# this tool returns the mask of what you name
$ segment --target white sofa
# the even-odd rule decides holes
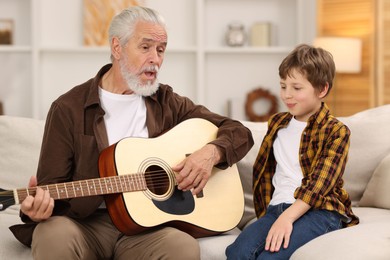
[[[363,259],[390,259],[390,104],[361,112],[349,117],[340,118],[352,130],[349,159],[344,177],[346,188],[349,192],[353,201],[354,211],[360,218],[361,223],[354,227],[344,229],[327,234],[312,241],[296,251],[291,259],[298,260]],[[26,186],[31,175],[35,174],[43,130],[44,122],[32,119],[4,116],[0,116],[0,187],[4,189],[22,188]],[[239,169],[245,194],[245,211],[242,219],[237,228],[218,236],[198,239],[201,247],[202,259],[212,260],[225,259],[224,253],[226,246],[232,243],[242,228],[255,219],[252,201],[252,165],[267,127],[266,123],[242,122],[252,131],[255,141],[255,145],[245,158],[237,164]],[[32,259],[30,249],[19,243],[13,236],[8,227],[13,224],[20,223],[18,206],[13,206],[0,213],[0,259]]]

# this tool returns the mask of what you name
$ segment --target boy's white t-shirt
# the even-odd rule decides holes
[[[104,119],[105,124],[108,136],[109,145],[114,144],[126,137],[141,137],[148,138],[148,132],[146,124],[146,107],[144,99],[142,96],[133,94],[129,95],[114,94],[99,87],[99,96],[101,103],[101,105],[105,112]]]
[[[298,121],[293,117],[286,128],[280,129],[277,134],[277,138],[275,139],[273,147],[274,151],[274,155],[277,163],[275,173],[272,180],[272,183],[275,189],[269,205],[276,205],[282,203],[295,203],[294,193],[297,187],[301,186],[303,175],[300,165],[299,158],[299,150],[302,133],[306,126],[307,122]]]

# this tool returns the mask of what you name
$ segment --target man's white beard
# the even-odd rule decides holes
[[[127,58],[125,56],[123,59],[119,60],[119,64],[122,76],[126,82],[129,89],[135,93],[135,94],[143,96],[149,96],[153,94],[157,91],[159,87],[159,83],[157,78],[158,70],[158,66],[156,65],[152,65],[146,68],[145,69],[144,67],[140,73],[144,71],[154,71],[156,74],[156,78],[153,82],[149,81],[145,84],[142,84],[136,74],[131,74],[127,68],[128,66]]]

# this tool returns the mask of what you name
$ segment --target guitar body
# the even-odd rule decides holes
[[[216,138],[218,128],[207,120],[199,119],[191,119],[183,122],[163,135],[156,138],[145,139],[141,138],[126,138],[104,150],[101,154],[99,160],[99,169],[101,177],[119,176],[136,173],[142,176],[133,183],[136,187],[146,185],[146,189],[137,191],[106,195],[106,204],[113,222],[120,231],[128,235],[132,235],[157,226],[164,225],[173,226],[196,237],[210,236],[230,230],[238,224],[243,214],[244,206],[244,197],[240,179],[236,165],[223,170],[214,168],[211,176],[201,194],[192,195],[190,191],[183,192],[177,189],[175,174],[170,168],[183,160],[189,155]]]

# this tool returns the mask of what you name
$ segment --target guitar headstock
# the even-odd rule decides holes
[[[15,204],[14,194],[13,191],[1,189],[0,187],[0,211],[2,211],[9,207],[10,206]]]

